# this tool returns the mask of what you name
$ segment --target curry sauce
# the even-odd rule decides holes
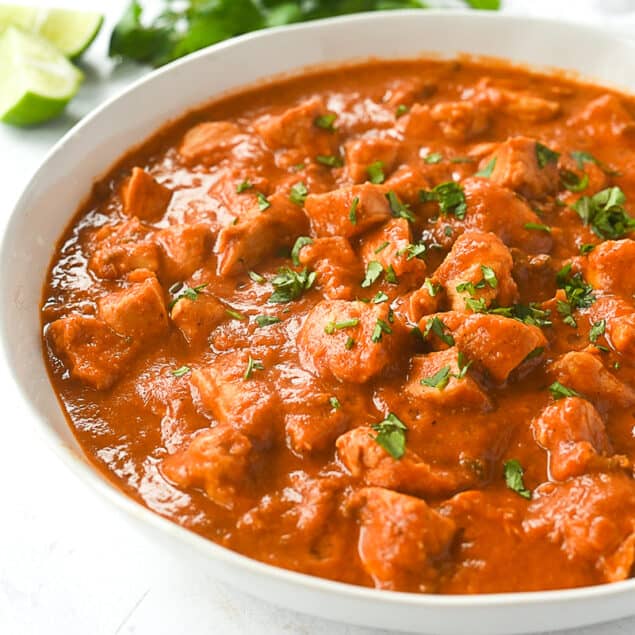
[[[42,312],[43,344],[52,382],[78,440],[90,460],[124,492],[161,515],[228,548],[270,564],[335,580],[390,590],[454,594],[558,589],[630,578],[635,557],[635,371],[635,241],[635,104],[630,97],[595,86],[495,64],[423,60],[380,62],[310,73],[225,97],[166,126],[100,180],[58,244],[44,288]]]

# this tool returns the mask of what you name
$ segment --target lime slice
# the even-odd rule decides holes
[[[40,35],[51,42],[65,55],[70,58],[77,58],[92,42],[103,24],[103,16],[95,12],[88,12],[63,9],[46,9],[34,7],[1,4],[0,9],[0,33],[10,25],[17,26],[28,32]]]
[[[42,122],[57,116],[76,93],[83,78],[82,73],[48,41],[34,34],[26,33],[11,25],[0,36],[0,120],[17,125],[28,125]]]

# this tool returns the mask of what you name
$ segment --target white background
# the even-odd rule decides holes
[[[235,591],[201,574],[195,561],[176,560],[130,528],[124,520],[83,485],[48,451],[34,430],[13,389],[9,368],[0,367],[0,392],[2,399],[0,449],[0,635],[14,635],[50,633],[69,635],[172,634],[212,634],[371,635],[374,631],[317,620],[276,608]],[[16,199],[49,147],[83,115],[147,70],[132,66],[114,68],[106,59],[108,34],[127,1],[96,2],[72,0],[32,2],[104,11],[108,19],[97,42],[85,57],[84,65],[87,81],[64,117],[43,127],[20,131],[0,125],[0,225],[2,229]],[[635,0],[558,1],[554,0],[510,0],[505,4],[508,10],[587,20],[635,33]],[[577,631],[580,635],[632,635],[635,631],[635,618]]]

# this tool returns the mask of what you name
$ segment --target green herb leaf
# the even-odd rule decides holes
[[[612,168],[599,160],[589,153],[584,151],[574,151],[569,154],[575,161],[578,169],[583,170],[585,163],[591,163],[596,165],[605,172],[608,176],[620,176],[620,172]]]
[[[327,334],[333,334],[337,330],[341,330],[349,328],[353,328],[359,325],[360,320],[357,318],[337,322],[333,321],[327,323],[324,329]]]
[[[589,185],[589,176],[585,172],[582,177],[569,170],[563,169],[560,172],[560,180],[563,187],[568,190],[575,193],[583,191]]]
[[[385,281],[391,284],[398,284],[399,282],[396,274],[392,265],[388,265],[388,266],[385,270]]]
[[[316,161],[320,164],[330,168],[341,167],[343,166],[343,161],[340,156],[332,155],[316,155]]]
[[[427,164],[437,164],[443,160],[443,155],[438,152],[434,152],[427,155],[423,158],[423,161]]]
[[[556,381],[549,386],[549,390],[555,400],[568,397],[581,397],[580,393],[574,390],[567,387],[561,383]]]
[[[457,364],[459,369],[459,374],[454,376],[459,380],[465,377],[469,368],[472,364],[472,360],[467,360],[467,358],[463,352],[459,351],[457,360]]]
[[[545,348],[543,347],[537,347],[534,349],[529,353],[527,355],[523,361],[527,361],[536,358],[540,356],[544,353]]]
[[[451,334],[446,333],[447,326],[437,317],[428,319],[426,326],[422,334],[425,339],[431,333],[435,334],[440,339],[449,346],[455,346],[455,341]]]
[[[514,319],[529,325],[536,326],[541,328],[551,326],[553,322],[549,319],[551,311],[543,309],[536,303],[532,302],[527,305],[519,304],[513,305],[509,307],[497,307],[490,310],[489,313],[500,315]]]
[[[381,161],[376,161],[368,166],[367,171],[368,176],[371,183],[376,184],[382,184],[385,180],[385,175],[383,169],[385,164]]]
[[[348,336],[346,340],[345,345],[346,350],[351,350],[353,347],[355,343],[355,340],[350,336]]]
[[[314,123],[315,126],[330,132],[335,132],[336,130],[334,125],[337,118],[337,114],[333,113],[326,113],[328,114],[321,115],[315,118]]]
[[[315,272],[310,272],[305,268],[301,272],[297,272],[287,267],[281,267],[275,277],[270,281],[275,290],[268,300],[269,303],[286,303],[294,300],[298,298],[307,290],[311,288],[315,281]]]
[[[252,270],[251,269],[248,273],[249,278],[254,282],[259,283],[257,284],[262,284],[266,282],[266,278],[260,274]]]
[[[582,244],[579,249],[581,255],[588,255],[596,246],[596,245],[588,243],[584,244]]]
[[[532,493],[524,486],[524,470],[519,461],[515,459],[504,462],[504,476],[507,487],[522,497],[529,500],[532,498]]]
[[[635,218],[631,217],[624,208],[625,196],[622,190],[618,187],[612,187],[601,191],[590,197],[586,196],[581,197],[573,206],[585,225],[589,225],[595,234],[604,239],[619,239],[635,229]]]
[[[267,199],[265,195],[259,192],[257,194],[258,207],[261,212],[262,212],[268,209],[271,205],[270,201]]]
[[[550,163],[557,163],[560,153],[552,150],[546,146],[536,141],[535,148],[537,161],[539,168],[543,169]]]
[[[377,254],[384,250],[384,249],[390,245],[390,242],[386,241],[383,243],[378,247],[374,250],[374,254]]]
[[[435,297],[442,289],[441,285],[433,283],[430,278],[426,278],[424,282],[423,286],[428,292],[431,297]]]
[[[437,388],[440,392],[446,387],[450,379],[450,365],[445,365],[447,366],[442,367],[438,372],[431,376],[420,380],[421,384],[428,387]]]
[[[291,251],[291,257],[292,261],[295,266],[300,266],[299,254],[303,247],[313,243],[313,240],[309,237],[305,236],[301,236],[297,238]]]
[[[234,319],[240,321],[244,321],[247,319],[246,316],[239,312],[232,309],[226,308],[226,314],[228,315]]]
[[[356,195],[352,201],[349,212],[349,220],[353,225],[357,224],[357,211],[360,199]]]
[[[381,264],[377,261],[372,260],[368,263],[366,272],[365,277],[361,284],[361,288],[368,288],[377,281],[383,272],[383,268]]]
[[[332,408],[335,410],[340,409],[341,405],[338,399],[334,396],[333,396],[329,398],[329,402]]]
[[[438,202],[440,211],[443,216],[453,214],[456,218],[460,220],[464,219],[467,211],[467,207],[464,193],[462,187],[457,183],[453,181],[448,181],[435,186],[431,191],[420,190],[420,200],[423,202],[433,201]]]
[[[572,265],[569,263],[560,270],[557,275],[557,283],[558,287],[564,289],[567,300],[566,302],[558,301],[556,307],[558,311],[564,318],[565,323],[575,328],[577,325],[573,316],[573,312],[581,308],[588,308],[594,303],[596,299],[591,286],[587,284],[580,273],[571,274]]]
[[[372,300],[372,303],[377,304],[383,303],[389,299],[388,295],[382,291],[378,291]]]
[[[236,190],[237,193],[242,193],[252,188],[253,188],[253,184],[251,183],[247,180],[246,180],[237,185]]]
[[[411,260],[415,258],[423,259],[427,251],[427,246],[423,243],[419,243],[417,244],[409,244],[406,250],[407,255],[406,260]]]
[[[371,426],[374,431],[378,433],[373,439],[393,458],[397,460],[401,459],[405,453],[407,427],[395,414],[389,413],[385,420]]]
[[[208,286],[208,283],[203,284],[193,287],[189,287],[183,283],[174,283],[169,289],[169,293],[173,296],[168,306],[170,311],[180,299],[185,298],[193,301],[197,300],[199,293]]]
[[[395,111],[395,115],[397,119],[408,113],[409,109],[408,105],[403,104],[399,104],[401,105],[398,105]]]
[[[589,339],[591,343],[596,343],[600,336],[604,335],[606,327],[606,319],[601,319],[601,320],[594,322],[590,330],[589,335]]]
[[[255,321],[258,327],[261,328],[265,327],[281,322],[281,319],[275,316],[265,315],[259,315],[255,317]]]
[[[494,271],[491,267],[485,265],[481,265],[480,267],[483,274],[483,279],[492,289],[496,289],[498,286],[498,281],[496,275]]]
[[[496,165],[497,159],[498,158],[494,157],[480,170],[475,173],[475,177],[476,176],[487,178],[490,178],[494,170]]]
[[[373,343],[377,343],[381,340],[384,333],[388,334],[392,334],[392,328],[385,321],[381,319],[377,319],[376,324],[373,331],[371,336],[371,340]]]
[[[249,355],[247,367],[243,377],[245,381],[251,378],[255,370],[264,370],[264,366],[261,361],[253,359],[251,355]]]
[[[530,222],[524,224],[524,228],[530,230],[534,230],[543,231],[547,233],[551,234],[552,230],[549,226],[542,224]]]
[[[187,374],[191,371],[190,367],[184,365],[176,369],[171,371],[171,374],[175,377],[179,378]]]
[[[393,217],[398,218],[404,218],[410,222],[415,222],[416,219],[409,206],[409,205],[402,203],[394,191],[390,190],[386,195],[391,211]]]
[[[302,207],[304,203],[308,194],[308,190],[306,186],[303,182],[299,182],[290,187],[290,192],[289,199],[294,203]]]

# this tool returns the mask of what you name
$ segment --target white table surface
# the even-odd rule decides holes
[[[0,364],[0,392],[2,403],[2,444],[0,454],[0,635],[52,634],[77,635],[161,634],[208,634],[371,635],[377,631],[332,623],[282,610],[242,594],[200,573],[195,562],[176,560],[145,539],[79,481],[58,461],[39,438],[13,387],[9,369]],[[132,66],[113,68],[106,60],[107,40],[111,27],[127,1],[59,0],[55,2],[33,0],[37,3],[99,9],[107,12],[107,25],[85,58],[86,83],[64,118],[36,129],[19,130],[0,125],[0,225],[2,229],[16,199],[50,146],[78,119],[146,70]],[[506,9],[565,17],[575,12],[577,19],[597,21],[596,10],[613,11],[613,16],[604,19],[607,27],[624,29],[635,24],[635,0],[558,1],[554,0],[508,0]],[[581,635],[632,635],[635,631],[635,618],[575,631]]]

